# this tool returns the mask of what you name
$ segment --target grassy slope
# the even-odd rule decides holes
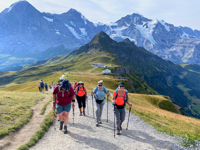
[[[10,132],[14,131],[17,129],[21,128],[22,125],[27,123],[29,118],[32,116],[32,111],[30,108],[30,106],[34,106],[37,102],[37,101],[42,99],[45,97],[41,94],[30,93],[9,92],[1,92],[0,95],[0,137],[1,137],[9,133]]]

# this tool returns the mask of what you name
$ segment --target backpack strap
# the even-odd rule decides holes
[[[98,100],[99,99],[96,93],[97,93],[98,89],[98,85],[95,90],[95,96]]]

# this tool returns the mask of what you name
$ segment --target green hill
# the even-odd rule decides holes
[[[33,67],[22,70],[13,74],[12,77],[21,77],[14,79],[16,78],[8,79],[9,83],[18,82],[22,83],[26,81],[32,81],[49,76],[52,72],[61,71],[63,72],[67,70],[71,72],[78,71],[82,71],[86,72],[91,71],[98,72],[104,70],[98,68],[93,70],[92,63],[102,63],[106,65],[114,72],[113,77],[116,78],[127,79],[130,85],[131,85],[130,90],[132,92],[148,94],[158,94],[165,95],[169,96],[171,100],[175,103],[179,105],[186,111],[188,115],[199,118],[199,114],[196,110],[189,106],[193,105],[200,106],[200,75],[196,72],[187,69],[171,62],[163,59],[141,47],[137,47],[134,43],[127,39],[122,42],[117,42],[113,40],[107,35],[103,32],[99,32],[91,41],[91,42],[72,52],[70,54],[57,56],[46,60],[37,62],[33,64],[27,65]]]

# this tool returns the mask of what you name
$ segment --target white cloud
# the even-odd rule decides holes
[[[193,29],[200,29],[200,25],[199,27],[200,21],[199,13],[200,0],[194,0],[190,1],[186,0],[122,0],[99,0],[101,1],[93,0],[62,0],[27,0],[40,11],[45,12],[56,13],[61,14],[59,13],[67,12],[71,7],[79,11],[89,20],[96,23],[97,22],[107,23],[114,22],[125,16],[129,14],[135,13],[139,13],[148,18],[153,19],[163,20],[168,23],[174,24],[176,26],[187,26]],[[17,0],[0,0],[0,11],[8,7]]]

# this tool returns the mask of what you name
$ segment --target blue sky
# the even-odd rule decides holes
[[[42,12],[59,13],[67,12],[71,8],[75,9],[82,13],[87,19],[95,23],[98,22],[107,23],[114,22],[125,16],[129,14],[136,13],[142,14],[145,17],[151,19],[156,19],[163,20],[168,23],[174,24],[176,26],[187,26],[193,28],[191,29],[196,29],[200,30],[200,0],[26,0],[30,3],[37,9]],[[17,0],[0,0],[0,13],[4,9],[8,7]]]

